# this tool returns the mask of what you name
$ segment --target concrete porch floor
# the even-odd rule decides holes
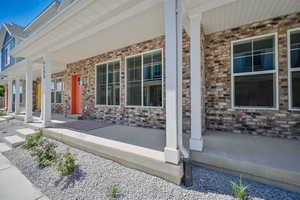
[[[106,127],[96,128],[90,130],[82,131],[75,128],[79,126],[87,126],[91,124],[86,124],[83,122],[87,121],[95,123],[102,123],[104,122],[93,120],[79,120],[66,118],[64,115],[58,114],[52,114],[52,118],[51,122],[50,127],[55,128],[69,129],[75,131],[82,132],[80,133],[91,135],[124,143],[138,146],[155,150],[163,152],[166,144],[166,136],[164,130],[147,128],[136,127],[132,127],[123,125],[110,124],[106,122],[108,124],[104,126]],[[33,118],[33,122],[27,124],[34,128],[42,128],[42,122],[39,117],[40,113],[35,112]],[[24,113],[16,116],[17,119],[24,120]],[[76,127],[69,126],[67,124],[76,121],[77,124]]]
[[[287,188],[295,191],[300,192],[300,141],[284,139],[250,135],[214,132],[207,132],[204,136],[204,151],[200,152],[192,151],[192,159],[197,163],[229,171],[235,174],[241,174],[244,176],[257,179],[257,180]]]
[[[164,130],[144,128],[113,124],[111,122],[107,122],[94,120],[78,120],[65,118],[63,115],[52,114],[52,121],[48,128],[43,128],[41,121],[38,116],[40,114],[35,114],[33,122],[24,125],[37,129],[40,129],[45,136],[50,137],[75,147],[110,159],[118,162],[126,166],[140,170],[156,176],[161,177],[177,184],[181,184],[181,179],[183,175],[183,168],[181,163],[177,165],[165,162],[165,155],[164,150],[166,142],[166,136]],[[16,115],[16,119],[24,120],[24,115]]]

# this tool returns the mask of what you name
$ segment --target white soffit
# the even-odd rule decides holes
[[[159,4],[144,12],[129,18],[118,23],[110,27],[97,32],[89,37],[85,38],[61,48],[55,50],[52,54],[54,58],[61,62],[68,63],[77,61],[86,58],[104,53],[112,50],[121,48],[140,42],[155,38],[159,36],[164,35],[164,16],[164,10],[163,5]]]
[[[203,13],[203,24],[205,33],[207,34],[224,30],[237,27],[242,25],[249,24],[254,22],[272,18],[300,11],[300,0],[237,0],[227,4],[220,7],[209,10]],[[197,1],[199,5],[206,0],[187,0],[189,12],[193,9],[194,6],[197,6]]]

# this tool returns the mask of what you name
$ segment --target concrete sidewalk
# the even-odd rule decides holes
[[[2,152],[6,151],[8,147],[3,143],[0,143],[0,199],[7,200],[48,200],[48,198],[41,193],[40,190],[35,187],[17,168],[11,164],[9,160],[1,154]]]

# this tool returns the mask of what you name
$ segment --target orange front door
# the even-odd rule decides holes
[[[72,76],[72,103],[71,114],[81,114],[82,112],[82,89],[83,79],[81,74],[77,74]]]

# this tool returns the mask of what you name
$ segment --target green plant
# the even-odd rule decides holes
[[[5,96],[5,87],[2,85],[0,85],[0,95],[1,97]]]
[[[251,199],[249,197],[248,191],[247,191],[249,186],[248,185],[244,185],[242,182],[242,178],[240,177],[239,183],[231,182],[230,181],[231,185],[232,189],[233,189],[233,193],[234,197],[240,200],[247,200]]]
[[[7,114],[5,110],[0,110],[0,116],[3,116]]]
[[[74,154],[71,153],[67,150],[65,153],[61,154],[60,158],[57,161],[56,167],[59,172],[64,176],[70,175],[75,169],[75,163],[76,159]]]
[[[27,149],[28,150],[32,151],[43,142],[42,138],[42,134],[40,132],[39,134],[28,136],[26,138],[25,145],[24,143],[23,148]]]
[[[111,190],[111,197],[113,198],[117,198],[119,194],[118,189],[116,185],[114,185]]]
[[[34,149],[31,155],[35,157],[35,161],[39,162],[40,166],[45,167],[49,166],[55,162],[57,157],[57,154],[55,150],[56,146],[56,144],[52,142],[50,142],[46,140],[42,140],[40,144],[36,147]]]

